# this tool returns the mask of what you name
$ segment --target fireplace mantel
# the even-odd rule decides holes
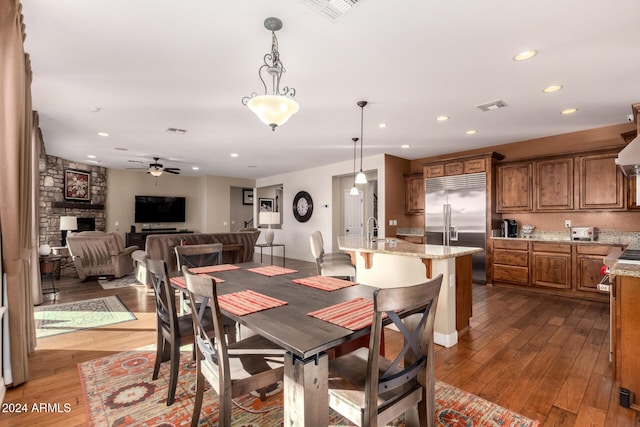
[[[52,205],[53,208],[79,209],[104,210],[104,204],[94,204],[90,203],[76,202],[65,201],[63,202],[53,202]]]

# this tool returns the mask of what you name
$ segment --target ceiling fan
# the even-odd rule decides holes
[[[163,165],[157,162],[160,160],[158,157],[154,157],[154,162],[149,164],[149,168],[148,168],[147,172],[156,177],[161,176],[163,172],[174,174],[180,174],[180,168],[175,168],[163,167]]]

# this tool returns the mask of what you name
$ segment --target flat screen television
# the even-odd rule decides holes
[[[157,223],[180,222],[185,222],[185,197],[142,196],[135,195],[135,223]]]

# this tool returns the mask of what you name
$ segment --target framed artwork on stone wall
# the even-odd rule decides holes
[[[64,196],[66,200],[90,201],[90,173],[69,169],[65,169],[64,190]]]

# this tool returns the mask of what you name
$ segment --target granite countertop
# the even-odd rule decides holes
[[[640,277],[640,265],[623,263],[618,262],[618,258],[622,253],[622,251],[612,251],[604,258],[603,262],[609,267],[609,271],[611,275],[616,276],[623,276]]]
[[[483,248],[471,247],[451,246],[447,247],[440,245],[426,245],[410,243],[399,239],[379,239],[375,242],[369,242],[361,236],[340,236],[338,239],[338,245],[341,250],[346,251],[354,251],[366,253],[378,253],[421,258],[426,259],[445,259],[458,257],[472,254],[478,252],[482,252]]]
[[[590,244],[620,245],[631,248],[635,248],[640,247],[640,232],[618,232],[596,231],[596,240],[592,241],[579,241],[570,239],[568,232],[564,231],[560,232],[556,231],[541,231],[535,230],[531,238],[524,238],[521,233],[518,237],[514,238],[498,237],[491,237],[492,239],[529,241],[555,243]]]

